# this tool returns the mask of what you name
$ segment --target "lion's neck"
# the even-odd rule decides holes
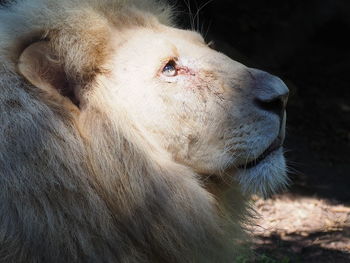
[[[158,255],[160,261],[164,262],[168,260],[166,255],[172,255],[178,257],[174,262],[182,262],[184,257],[197,258],[201,255],[207,257],[203,262],[213,262],[219,257],[224,257],[229,255],[217,255],[216,251],[222,251],[222,246],[228,246],[222,240],[228,241],[224,231],[232,231],[231,227],[223,230],[222,226],[227,219],[224,210],[220,209],[216,201],[199,180],[197,175],[184,166],[175,163],[165,156],[159,156],[160,151],[156,148],[144,141],[144,135],[139,135],[137,131],[129,132],[123,135],[122,129],[106,118],[100,116],[94,119],[92,128],[88,129],[89,145],[89,155],[90,167],[96,189],[103,197],[109,209],[111,214],[118,223],[119,231],[123,235],[135,245],[145,247],[154,254]],[[96,134],[109,134],[108,138],[115,138],[115,142],[106,138],[93,136]],[[234,225],[234,232],[240,231],[239,225]],[[133,136],[131,143],[129,136]]]

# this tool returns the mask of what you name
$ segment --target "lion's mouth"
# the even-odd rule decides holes
[[[249,169],[255,166],[256,166],[268,156],[275,151],[281,148],[283,144],[283,142],[282,138],[278,137],[272,142],[272,143],[260,156],[253,160],[248,162],[245,164],[240,165],[236,168],[241,169]]]

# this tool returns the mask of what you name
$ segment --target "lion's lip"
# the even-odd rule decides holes
[[[269,155],[273,152],[281,148],[283,144],[283,140],[281,137],[277,137],[267,149],[259,156],[257,158],[246,163],[238,166],[237,168],[240,169],[248,169],[253,167],[257,165],[262,161]]]

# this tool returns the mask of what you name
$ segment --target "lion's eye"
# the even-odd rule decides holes
[[[165,66],[162,71],[163,74],[168,77],[172,77],[177,75],[177,73],[176,62],[174,60],[170,60]]]

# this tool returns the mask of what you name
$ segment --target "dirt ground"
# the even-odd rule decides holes
[[[283,194],[267,200],[256,199],[255,204],[260,217],[256,222],[256,226],[253,228],[255,253],[254,262],[312,262],[318,263],[335,262],[350,262],[350,207],[334,202],[314,197],[303,197],[293,194]]]

